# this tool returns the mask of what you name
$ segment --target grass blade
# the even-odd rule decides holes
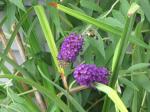
[[[22,2],[22,0],[8,0],[12,3],[25,12],[26,12],[25,8]]]
[[[39,91],[44,94],[48,97],[54,102],[58,105],[56,106],[60,106],[58,107],[60,108],[65,112],[72,112],[65,103],[64,103],[54,94],[53,94],[45,88],[40,85],[37,83],[27,78],[23,78],[18,76],[12,75],[0,75],[0,78],[4,78],[15,79],[18,81],[23,81],[23,82],[32,86],[33,86],[39,90],[37,91]]]
[[[132,66],[128,68],[127,72],[131,72],[137,70],[147,68],[150,66],[150,63],[137,63],[139,64],[132,65]]]
[[[1,20],[0,25],[0,29],[6,20],[8,18],[6,16]]]
[[[58,52],[54,39],[51,29],[50,29],[48,21],[44,11],[44,8],[42,6],[38,5],[39,6],[35,6],[34,8],[37,15],[43,31],[49,47],[51,53],[54,61],[57,68],[60,73],[63,73],[63,69],[61,68],[60,68],[57,58]]]
[[[135,91],[139,91],[138,87],[131,81],[126,78],[119,78],[119,82],[126,85],[127,86],[131,88],[137,90]]]
[[[19,81],[23,81],[23,82],[33,86],[33,87],[37,88],[40,92],[44,94],[54,102],[55,102],[58,107],[64,111],[68,112],[72,112],[71,111],[66,105],[66,104],[63,103],[54,93],[49,91],[50,90],[46,88],[44,89],[45,88],[41,86],[37,83],[33,81],[27,77],[23,78],[17,76],[11,75],[7,75],[1,76],[0,74],[0,78],[10,78],[10,79],[14,78]],[[23,68],[10,59],[6,56],[3,58],[10,64],[18,71],[22,74],[24,75],[22,76],[28,76],[28,75],[32,76],[32,74],[31,74]],[[0,52],[0,57],[2,57],[2,55]]]
[[[95,86],[98,90],[103,92],[107,94],[108,96],[114,103],[120,111],[121,112],[128,112],[128,111],[123,103],[115,90],[114,90],[108,86],[104,85],[105,84],[96,83]]]
[[[4,62],[3,57],[7,56],[7,55],[12,44],[18,32],[18,31],[23,23],[26,19],[28,15],[32,10],[32,8],[31,8],[27,11],[28,12],[24,14],[24,15],[17,25],[16,28],[12,34],[5,49],[2,56],[0,60],[0,69],[3,63]]]
[[[67,90],[68,88],[68,86],[65,75],[64,74],[64,70],[63,68],[59,66],[59,63],[57,58],[58,54],[58,52],[54,39],[52,32],[47,19],[46,15],[44,11],[44,8],[42,6],[38,5],[39,6],[35,6],[34,8],[37,15],[43,31],[49,47],[51,53],[56,67],[61,76],[63,83],[64,86]]]
[[[103,30],[111,33],[117,35],[121,35],[121,31],[122,32],[120,29],[122,28],[113,27],[110,25],[103,22],[103,20],[96,20],[96,19],[86,15],[86,14],[80,12],[64,6],[56,3],[51,2],[53,3],[49,3],[50,6],[53,6],[62,11],[72,16],[81,20],[89,23],[94,25]]]
[[[54,86],[62,92],[63,92],[63,93],[70,101],[74,106],[76,109],[77,110],[80,112],[86,112],[76,100],[65,90],[58,85],[56,84],[52,81],[47,78],[44,74],[42,70],[38,67],[41,74],[43,78],[49,82],[49,84]]]

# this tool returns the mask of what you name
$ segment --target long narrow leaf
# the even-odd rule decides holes
[[[131,88],[137,90],[135,91],[139,91],[138,87],[131,81],[126,78],[119,78],[119,82],[126,85]]]
[[[63,71],[62,67],[61,69],[58,63],[57,57],[58,53],[58,52],[54,39],[53,35],[48,22],[47,18],[45,14],[44,9],[42,6],[38,5],[39,6],[35,6],[34,8],[39,20],[43,31],[49,47],[51,53],[56,66],[59,72],[62,73]]]
[[[148,68],[150,65],[150,63],[137,63],[139,64],[132,65],[132,66],[128,68],[127,72],[131,72],[137,70],[145,68]]]
[[[97,83],[96,82],[95,86],[97,89],[107,94],[108,96],[114,103],[121,112],[128,112],[128,111],[125,106],[123,102],[121,100],[116,91],[111,88],[110,87],[103,84]]]
[[[4,62],[3,57],[7,56],[7,55],[12,44],[17,34],[17,33],[21,26],[28,16],[28,15],[32,10],[32,8],[31,8],[27,11],[28,12],[24,14],[22,18],[17,25],[16,28],[12,34],[5,49],[3,53],[3,55],[1,59],[0,60],[0,69],[3,63]]]
[[[0,29],[6,20],[8,18],[6,16],[1,20],[0,25]]]
[[[59,4],[55,3],[51,2],[53,3],[49,3],[50,6],[53,6],[62,11],[72,16],[81,20],[89,23],[96,26],[101,29],[105,31],[109,32],[116,35],[121,35],[121,28],[113,27],[110,25],[103,22],[105,21],[101,20],[96,20],[96,19],[89,16],[85,14],[75,10],[69,8]]]
[[[43,74],[42,70],[38,67],[41,74],[43,78],[49,82],[50,84],[54,86],[62,92],[64,93],[64,94],[70,101],[74,106],[76,109],[77,110],[80,112],[85,112],[85,111],[75,99],[68,93],[67,92],[67,91],[62,88],[58,85],[54,83],[54,82],[50,80]]]
[[[22,10],[26,12],[25,8],[22,2],[22,0],[8,0]]]
[[[4,78],[15,79],[18,81],[23,81],[23,82],[32,86],[33,86],[39,90],[37,91],[39,91],[44,94],[48,97],[54,102],[58,105],[56,106],[60,106],[58,107],[60,108],[65,112],[72,112],[65,103],[64,103],[58,98],[59,97],[54,94],[51,94],[50,90],[49,92],[48,90],[37,83],[27,78],[23,78],[18,76],[12,75],[0,75],[0,78]]]

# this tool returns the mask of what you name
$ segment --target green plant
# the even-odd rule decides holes
[[[43,1],[41,5],[38,0],[27,1],[27,0],[5,0],[0,2],[0,10],[4,12],[0,20],[0,72],[0,112],[62,112],[60,111],[69,112],[149,112],[150,110],[150,93],[150,75],[149,77],[150,69],[150,41],[149,37],[150,31],[150,19],[149,12],[150,2],[147,0],[76,0],[66,0],[62,1],[56,0],[51,0]],[[14,51],[13,44],[17,47],[17,51]],[[9,79],[5,82],[3,82],[4,78]],[[61,58],[58,56],[61,51]],[[13,69],[13,70],[9,68],[9,64]],[[22,56],[18,58],[17,54]],[[70,56],[68,60],[65,57]]]

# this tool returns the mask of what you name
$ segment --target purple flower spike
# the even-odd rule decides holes
[[[83,42],[83,38],[81,36],[74,33],[72,33],[67,37],[65,38],[62,44],[60,51],[58,55],[58,60],[62,60],[66,62],[71,62],[75,61],[77,56],[82,48]]]
[[[81,85],[85,85],[90,86],[90,85],[94,80],[94,76],[93,78],[94,74],[97,74],[97,67],[95,65],[91,64],[92,65],[86,64],[82,64],[78,66],[75,68],[74,75],[73,73],[75,80],[76,78],[77,83],[79,83]]]
[[[98,82],[105,84],[108,84],[108,80],[109,72],[105,67],[98,67],[97,69],[98,73],[96,74],[95,75],[95,81]]]
[[[81,85],[84,85],[89,86],[93,83],[95,82],[99,82],[105,84],[109,83],[108,82],[108,78],[109,72],[106,68],[102,67],[96,67],[96,65],[92,64],[82,64],[76,67],[74,72],[73,75],[75,79],[77,82],[78,83]]]

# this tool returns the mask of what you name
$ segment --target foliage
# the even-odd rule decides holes
[[[149,15],[150,4],[150,0],[70,0],[0,0],[0,10],[3,14],[0,19],[0,67],[0,112],[62,112],[113,112],[150,112],[150,49],[150,13]],[[88,64],[94,64],[98,67],[106,67],[110,71],[109,84],[107,85],[100,83],[94,83],[89,86],[79,85],[74,79],[73,74],[75,67],[83,63]],[[77,57],[76,61],[72,62],[60,62],[58,59],[58,52],[60,51],[63,39],[73,32],[80,35],[84,38],[84,44],[82,50]],[[12,47],[14,42],[18,48],[22,63],[19,62]],[[9,79],[5,82],[3,82],[4,79]],[[8,67],[12,66],[13,70]]]

